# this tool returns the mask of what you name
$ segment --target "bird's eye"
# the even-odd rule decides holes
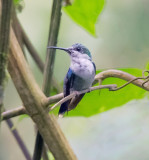
[[[81,51],[81,48],[79,47],[76,48],[77,51]]]

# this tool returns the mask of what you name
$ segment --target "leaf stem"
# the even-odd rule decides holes
[[[9,43],[10,24],[11,16],[12,4],[12,0],[1,0],[0,3],[1,11],[2,15],[1,13],[0,33],[0,121],[1,119],[1,115],[3,103],[4,86],[6,78],[7,59]]]

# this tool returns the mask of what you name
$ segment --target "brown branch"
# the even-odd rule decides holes
[[[27,114],[27,113],[24,107],[19,107],[17,108],[6,111],[5,110],[2,114],[2,120],[7,120],[7,119],[15,117],[23,114]]]
[[[10,53],[8,57],[9,62],[8,69],[12,79],[19,94],[25,107],[27,112],[32,119],[36,124],[43,138],[47,144],[49,149],[57,160],[72,160],[76,159],[76,157],[71,149],[60,128],[55,120],[52,116],[45,112],[44,108],[45,108],[44,104],[43,103],[46,98],[38,86],[33,77],[29,69],[22,52],[17,41],[15,36],[12,30],[11,31],[11,36]]]
[[[102,81],[107,78],[112,77],[118,78],[122,79],[126,81],[132,81],[132,85],[133,84],[148,91],[149,91],[149,87],[148,83],[145,83],[143,86],[143,84],[145,81],[140,79],[146,79],[144,78],[146,77],[143,77],[134,81],[134,79],[138,78],[130,74],[123,71],[113,69],[109,69],[111,70],[108,70],[101,72],[95,76],[95,82],[93,83],[97,83],[100,78]]]

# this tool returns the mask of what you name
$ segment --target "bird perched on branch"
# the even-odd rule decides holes
[[[70,56],[71,60],[70,68],[69,69],[65,77],[64,82],[63,91],[64,89],[64,98],[73,92],[78,92],[87,89],[91,87],[96,73],[96,68],[94,62],[92,62],[92,59],[90,51],[84,46],[81,44],[77,43],[68,48],[64,48],[52,46],[48,47],[48,49],[58,49],[66,51]],[[67,101],[62,104],[61,105],[59,112],[59,117],[63,117],[64,113],[67,111],[69,111],[75,108],[82,98],[83,98],[84,94],[79,94],[72,98],[72,99]]]

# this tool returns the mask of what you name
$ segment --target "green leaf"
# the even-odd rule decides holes
[[[129,84],[129,85],[117,91],[109,91],[108,89],[104,89],[91,92],[86,94],[78,105],[74,110],[68,112],[68,115],[65,116],[83,116],[87,117],[104,112],[113,108],[122,106],[124,104],[132,100],[136,99],[140,99],[144,97],[145,97],[147,91],[146,91],[143,89],[132,84]],[[126,83],[126,81],[117,78],[113,78],[111,77],[104,80],[103,84],[117,84],[118,86],[118,87]],[[142,75],[142,71],[138,69],[133,69],[130,68],[126,69],[119,69],[125,72],[129,73],[137,77],[141,77]],[[54,111],[57,115],[58,114],[58,110],[59,108]]]
[[[15,5],[20,3],[22,0],[13,0],[13,1]]]
[[[91,34],[95,36],[95,25],[97,21],[98,17],[102,10],[104,6],[104,0],[74,0],[73,4],[70,6],[68,6],[64,7],[64,11],[78,24],[88,31]]]
[[[29,118],[29,116],[25,114],[24,115],[20,115],[18,121],[19,122],[20,122],[26,118]]]

